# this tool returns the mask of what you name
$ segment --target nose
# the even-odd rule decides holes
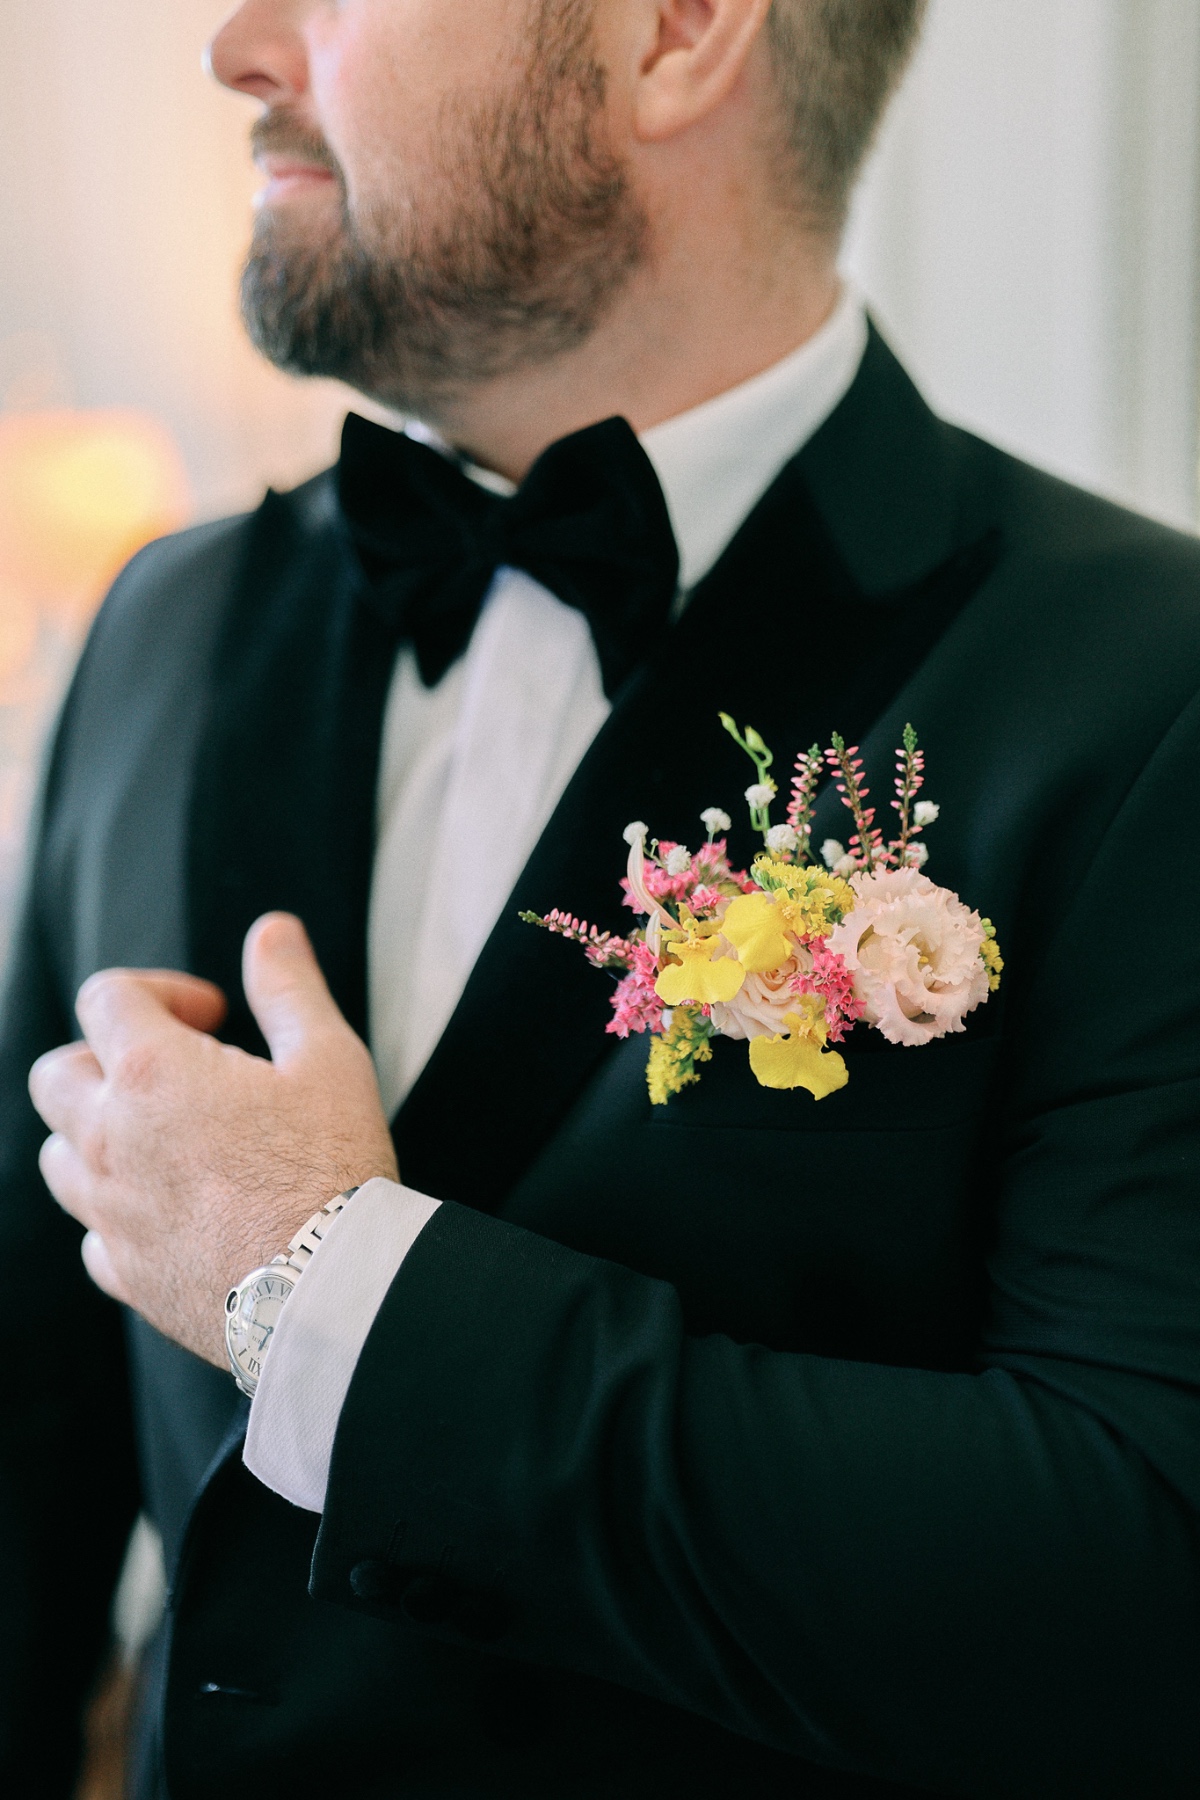
[[[306,90],[308,77],[305,46],[300,26],[300,15],[306,9],[295,0],[244,0],[219,29],[206,50],[205,63],[210,74],[228,89],[254,97],[270,107],[296,101]]]

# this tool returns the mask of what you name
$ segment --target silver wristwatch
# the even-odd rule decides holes
[[[225,1337],[232,1375],[242,1393],[252,1398],[257,1388],[265,1355],[282,1309],[332,1221],[358,1190],[357,1186],[341,1193],[314,1214],[290,1242],[286,1252],[275,1257],[270,1264],[255,1269],[228,1294],[225,1304]]]

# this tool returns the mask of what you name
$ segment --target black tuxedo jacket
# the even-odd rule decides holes
[[[348,1790],[368,1800],[808,1800],[822,1796],[1193,1796],[1200,1775],[1200,547],[1019,464],[933,417],[876,337],[850,395],[760,502],[654,661],[630,680],[527,866],[439,1047],[395,1123],[405,1180],[447,1201],[406,1259],[371,1333],[340,1422],[324,1518],[294,1510],[254,1482],[239,1459],[245,1413],[231,1383],[97,1297],[81,1272],[77,1232],[41,1188],[25,1073],[37,1053],[73,1034],[72,995],[89,972],[110,963],[187,965],[235,990],[242,932],[268,906],[303,915],[346,1014],[362,1029],[374,752],[389,660],[360,606],[326,479],[145,551],[119,581],[91,637],[57,735],[6,1009],[2,1061],[1,1771],[7,1793],[65,1794],[120,1547],[139,1503],[164,1532],[173,1583],[142,1748],[177,1800],[208,1800],[235,1783],[314,1800]],[[755,724],[782,756],[840,729],[862,745],[879,794],[906,719],[929,750],[933,873],[995,919],[1008,966],[1003,989],[962,1035],[913,1051],[856,1033],[847,1090],[821,1103],[756,1087],[741,1046],[720,1043],[700,1085],[658,1110],[644,1092],[645,1041],[606,1037],[607,984],[571,949],[516,920],[554,905],[616,924],[622,828],[632,816],[687,841],[705,804],[735,805],[748,771],[715,722],[719,707]],[[355,742],[337,724],[347,683],[361,697]],[[827,795],[816,838],[846,829]],[[256,1045],[244,1007],[229,1033]]]

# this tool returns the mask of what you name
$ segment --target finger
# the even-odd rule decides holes
[[[167,1041],[194,1028],[180,1019],[179,1011],[209,1023],[218,1012],[217,991],[187,976],[124,970],[106,970],[90,977],[81,988],[76,1003],[76,1013],[87,1040],[107,1077],[112,1075],[120,1059],[132,1051]]]
[[[87,1038],[103,1066],[132,1042],[174,1022],[204,1033],[215,1031],[228,1011],[225,997],[216,985],[181,972],[108,969],[93,975],[80,987],[75,1010]]]
[[[103,1071],[88,1045],[76,1043],[55,1049],[39,1058],[30,1071],[28,1082],[30,1095],[38,1112],[52,1132],[62,1133],[79,1142],[91,1117],[103,1080]]]
[[[84,1160],[66,1138],[56,1133],[45,1139],[39,1153],[39,1168],[48,1189],[59,1205],[81,1223],[89,1227],[95,1223],[93,1181]]]
[[[243,977],[247,999],[276,1064],[283,1066],[298,1057],[317,1034],[346,1023],[331,996],[303,925],[292,914],[276,913],[259,918],[246,937],[243,959]]]
[[[190,1029],[209,1035],[215,1033],[224,1022],[228,1012],[228,1003],[225,995],[215,983],[182,972],[154,970],[150,971],[129,971],[155,995],[172,1017]]]
[[[81,1255],[86,1269],[94,1284],[115,1300],[129,1305],[127,1295],[110,1257],[106,1244],[97,1231],[89,1231],[82,1240]]]

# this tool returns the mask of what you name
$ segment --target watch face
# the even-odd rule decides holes
[[[231,1360],[250,1389],[257,1384],[266,1352],[276,1327],[284,1303],[294,1288],[294,1279],[286,1270],[276,1267],[265,1267],[254,1272],[228,1299],[226,1313],[226,1338]]]

